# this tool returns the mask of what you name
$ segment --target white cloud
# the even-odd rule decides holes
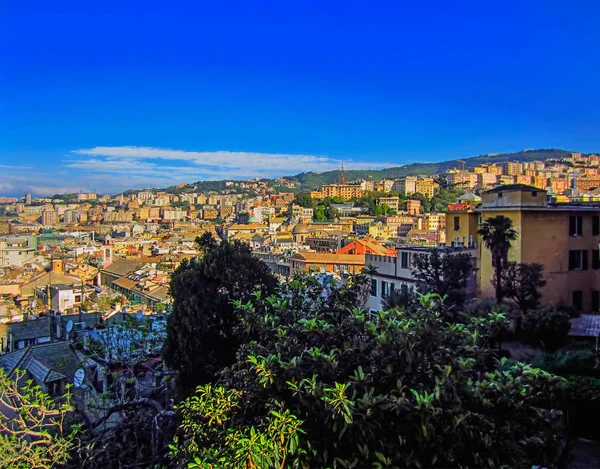
[[[95,191],[102,193],[117,193],[126,189],[139,189],[147,187],[164,187],[181,183],[202,180],[268,178],[295,174],[308,171],[320,172],[340,168],[342,159],[325,156],[297,154],[218,151],[212,152],[200,152],[146,147],[123,146],[119,147],[98,147],[74,150],[68,153],[61,165],[54,165],[45,172],[43,167],[0,165],[0,173],[3,177],[0,186],[0,194],[10,194],[19,195],[29,191],[36,195],[47,195],[66,192]],[[347,169],[375,169],[394,166],[398,163],[355,161],[347,159],[342,161]]]
[[[95,157],[94,163],[98,165],[98,157],[104,158],[107,163],[114,167],[127,161],[146,161],[164,160],[186,162],[190,167],[207,174],[216,171],[224,177],[250,177],[257,176],[262,177],[287,175],[304,171],[323,171],[340,168],[342,160],[323,156],[296,154],[220,151],[208,152],[187,151],[147,147],[123,146],[121,147],[98,147],[74,150],[70,154]],[[348,169],[361,169],[380,168],[394,165],[389,162],[366,162],[347,160],[343,162]],[[170,168],[171,171],[181,171],[179,166]],[[233,172],[228,176],[224,172],[228,170]]]

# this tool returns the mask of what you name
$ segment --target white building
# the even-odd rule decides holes
[[[433,248],[406,246],[397,249],[397,256],[382,256],[366,253],[365,260],[366,265],[372,265],[377,268],[377,272],[372,276],[370,295],[366,305],[369,311],[376,312],[383,310],[383,300],[397,289],[416,289],[417,282],[413,274],[413,257],[417,254],[428,254]],[[473,261],[473,271],[467,280],[466,291],[467,298],[474,298],[476,294],[476,257],[474,249],[438,248],[445,255],[460,252],[470,253]]]

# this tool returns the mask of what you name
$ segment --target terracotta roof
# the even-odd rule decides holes
[[[137,283],[137,282],[133,280],[126,277],[122,277],[112,282],[113,284],[126,289],[132,289],[136,287]]]
[[[300,252],[291,257],[290,259],[297,260],[303,260],[310,263],[325,263],[348,264],[355,264],[360,265],[365,264],[365,255],[351,254],[338,254],[328,253],[306,252]]]
[[[144,264],[123,259],[115,259],[112,264],[111,264],[105,268],[101,269],[101,271],[114,275],[119,276],[124,276],[140,268]]]

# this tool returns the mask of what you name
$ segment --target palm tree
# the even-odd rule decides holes
[[[495,277],[496,299],[499,304],[502,300],[503,296],[501,281],[501,277],[503,269],[508,260],[508,252],[511,246],[511,242],[517,239],[517,233],[512,227],[512,219],[501,215],[495,217],[486,219],[477,233],[482,237],[484,245],[490,250],[495,270]]]

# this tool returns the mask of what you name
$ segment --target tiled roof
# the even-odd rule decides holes
[[[80,366],[80,360],[76,353],[71,347],[68,341],[53,342],[35,345],[29,347],[0,357],[0,365],[6,372],[9,376],[14,373],[16,369],[23,370],[40,385],[56,379],[65,378],[67,383],[71,383],[73,379],[75,372]]]
[[[131,289],[136,287],[137,283],[137,282],[133,280],[126,277],[122,277],[112,282],[113,284],[126,289]]]
[[[101,270],[107,273],[118,276],[124,276],[142,267],[143,264],[123,259],[115,259],[112,264]]]
[[[298,260],[303,260],[310,263],[325,263],[348,264],[356,264],[361,265],[365,263],[365,255],[351,254],[338,254],[328,253],[306,252],[300,252],[291,257],[291,259]]]
[[[600,315],[583,314],[579,317],[571,320],[571,329],[569,335],[577,337],[596,337],[600,336]]]

